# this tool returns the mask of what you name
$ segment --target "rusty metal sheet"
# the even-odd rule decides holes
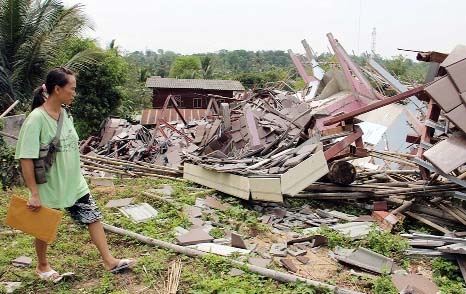
[[[436,103],[446,112],[450,111],[462,103],[462,101],[459,95],[458,91],[449,76],[444,76],[425,88],[425,90]]]
[[[424,157],[431,163],[436,167],[445,173],[449,173],[458,167],[466,163],[466,135],[461,132],[457,132],[452,136],[438,143],[432,147],[428,150],[424,152]]]

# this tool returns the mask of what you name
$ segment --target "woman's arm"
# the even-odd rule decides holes
[[[36,210],[40,208],[41,206],[41,202],[40,200],[38,188],[36,182],[34,172],[34,164],[32,159],[23,159],[23,157],[20,161],[22,172],[23,177],[25,181],[26,185],[29,189],[31,193],[31,196],[28,202],[28,207],[32,210]]]

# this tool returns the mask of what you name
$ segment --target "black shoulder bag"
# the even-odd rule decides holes
[[[39,158],[33,160],[34,164],[34,172],[37,185],[38,184],[42,184],[47,182],[46,174],[49,170],[55,161],[56,154],[59,150],[60,146],[60,135],[63,123],[64,112],[62,109],[58,120],[57,126],[57,130],[56,135],[49,144],[44,145],[40,145]]]

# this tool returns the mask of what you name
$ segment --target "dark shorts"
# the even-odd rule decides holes
[[[104,217],[101,212],[97,206],[94,200],[90,194],[87,194],[77,200],[77,202],[72,206],[64,209],[69,213],[73,220],[80,224],[90,224],[100,220]]]

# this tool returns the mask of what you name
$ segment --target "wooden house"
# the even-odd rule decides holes
[[[154,109],[158,109],[162,108],[168,95],[173,95],[180,109],[205,109],[208,104],[208,100],[207,95],[209,94],[232,98],[235,92],[245,90],[239,81],[227,80],[184,79],[168,78],[163,78],[156,76],[147,78],[146,83],[146,87],[151,88],[153,92],[152,97],[152,105]]]

